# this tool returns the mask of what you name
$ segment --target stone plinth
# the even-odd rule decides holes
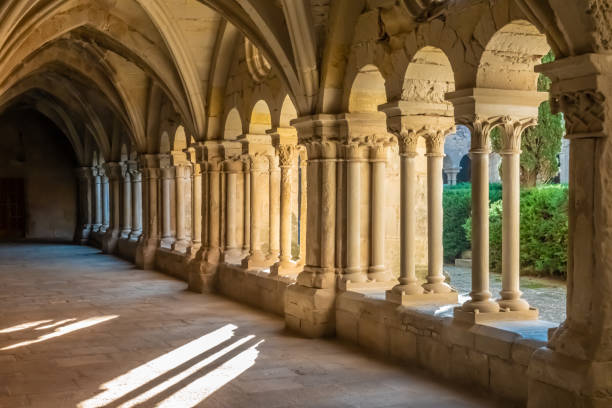
[[[538,308],[529,308],[528,310],[520,311],[511,311],[502,309],[498,312],[481,313],[477,310],[473,311],[466,311],[459,307],[454,309],[454,318],[459,321],[474,324],[499,321],[518,321],[537,320],[539,315]]]

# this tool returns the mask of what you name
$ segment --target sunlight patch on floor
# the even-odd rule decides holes
[[[0,349],[0,351],[10,350],[42,342],[54,338],[58,337],[89,327],[120,317],[117,315],[104,316],[94,317],[56,328],[53,332],[40,336],[36,339],[23,341]],[[53,327],[56,325],[52,325],[49,327]],[[69,322],[71,319],[67,319]]]
[[[10,333],[18,331],[25,330],[30,328],[35,327],[41,324],[52,322],[52,320],[48,319],[50,320],[43,320],[25,323],[14,326],[0,330],[0,334]]]

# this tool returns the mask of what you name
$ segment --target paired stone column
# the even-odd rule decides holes
[[[425,134],[427,150],[426,154],[427,158],[427,189],[428,221],[428,269],[427,282],[422,286],[427,292],[438,293],[450,293],[452,290],[450,286],[444,282],[445,278],[443,274],[443,186],[442,173],[444,153],[444,143],[446,135],[455,129],[442,130],[433,128],[435,129],[426,129]]]
[[[226,180],[226,206],[225,219],[226,223],[225,242],[223,257],[224,262],[232,264],[240,263],[241,259],[241,248],[239,248],[237,238],[237,232],[238,222],[237,218],[238,202],[237,179],[242,172],[242,161],[238,159],[230,159],[224,162],[224,168]]]
[[[114,253],[115,251],[120,234],[121,214],[121,190],[122,168],[121,164],[116,162],[110,162],[105,164],[107,174],[109,175],[110,185],[110,198],[107,194],[107,201],[111,201],[109,208],[109,224],[103,239],[103,251],[106,253]]]
[[[92,212],[92,168],[88,167],[81,167],[77,169],[79,208],[79,223],[80,227],[76,238],[78,243],[82,244],[86,244],[93,227]]]
[[[133,201],[132,192],[132,184],[130,168],[128,163],[124,163],[122,167],[123,195],[122,206],[123,204],[122,218],[121,233],[120,237],[123,239],[128,239],[130,234],[132,230],[132,206],[133,208],[132,199]]]
[[[418,154],[417,149],[419,134],[413,130],[402,130],[398,137],[400,156],[400,185],[400,234],[400,272],[399,283],[387,295],[387,299],[401,303],[401,298],[407,295],[420,295],[424,291],[416,276],[415,263],[415,254],[416,206],[416,191],[417,179],[416,162]]]
[[[347,211],[346,215],[347,223],[346,228],[347,232],[346,245],[347,254],[346,257],[346,266],[344,269],[342,278],[344,282],[351,283],[366,282],[367,276],[364,272],[361,265],[361,196],[361,169],[364,159],[362,155],[361,146],[357,143],[353,143],[345,146],[345,151],[347,174]]]
[[[175,190],[176,194],[175,198],[176,220],[176,240],[172,245],[172,249],[181,253],[185,253],[190,244],[190,240],[187,231],[187,202],[186,202],[190,195],[188,190],[190,189],[191,167],[186,163],[175,165]]]
[[[487,313],[499,311],[499,305],[491,299],[491,293],[489,289],[489,155],[490,151],[489,142],[490,132],[497,123],[489,119],[477,117],[471,125],[471,148],[470,152],[471,162],[472,194],[472,289],[470,293],[470,299],[462,305],[462,310],[466,312],[474,312]]]
[[[160,177],[159,160],[158,155],[150,154],[145,154],[140,156],[140,167],[145,182],[143,188],[143,196],[144,200],[143,204],[144,226],[143,233],[138,245],[136,256],[136,263],[140,268],[147,269],[154,267],[155,252],[159,244],[160,239],[159,232],[159,181]]]
[[[173,198],[175,195],[175,167],[169,163],[169,158],[164,155],[160,160],[162,161],[161,166],[161,193],[162,225],[162,232],[160,246],[166,248],[171,248],[175,241],[175,236],[173,228]]]
[[[279,262],[274,269],[276,273],[285,274],[295,271],[295,263],[292,262],[292,256],[291,252],[292,246],[292,233],[291,229],[292,207],[292,185],[293,171],[295,167],[296,153],[297,149],[295,145],[290,145],[284,144],[279,146],[278,150],[280,162],[281,175],[280,188],[280,257]]]
[[[385,178],[387,157],[387,147],[382,143],[378,143],[370,148],[371,158],[370,157],[371,167],[371,236],[370,240],[371,252],[371,256],[370,265],[368,271],[368,279],[372,281],[387,282],[393,279],[390,273],[385,266],[385,241],[386,237],[385,232],[385,186],[386,182]]]
[[[243,181],[244,189],[243,193],[244,199],[243,207],[244,205],[243,234],[243,258],[247,256],[250,252],[251,232],[251,200],[250,196],[251,188],[251,177],[250,173],[251,169],[250,161],[247,156],[243,159],[244,177]]]
[[[202,191],[202,177],[201,164],[195,162],[195,157],[192,161],[193,170],[192,183],[192,218],[191,216],[192,224],[192,234],[189,252],[192,257],[198,252],[202,244],[202,202],[203,198]]]
[[[300,191],[298,203],[299,203],[298,242],[299,240],[299,252],[297,266],[299,267],[303,267],[305,263],[306,257],[307,221],[307,204],[308,198],[307,175],[307,154],[306,149],[302,146],[298,147],[300,163],[299,170],[299,181]]]
[[[272,265],[279,261],[280,243],[280,193],[280,179],[279,158],[276,154],[268,155],[269,177],[269,253],[267,259],[269,265]]]
[[[243,266],[249,269],[258,268],[269,266],[265,255],[262,249],[262,229],[263,205],[262,190],[260,184],[261,177],[265,176],[269,169],[269,162],[267,156],[260,154],[252,154],[250,157],[250,214],[251,218],[250,235],[250,249],[249,256],[243,260]]]
[[[101,190],[102,218],[102,222],[99,231],[105,234],[109,226],[110,210],[110,197],[108,172],[107,169],[100,167],[101,183]]]
[[[94,232],[98,232],[102,226],[103,219],[102,215],[103,211],[102,182],[102,173],[100,169],[96,167],[92,167],[92,171],[94,186],[94,205],[95,215],[93,229]]]
[[[132,228],[129,237],[130,241],[137,241],[143,233],[143,205],[142,200],[143,196],[142,181],[142,173],[134,166],[130,168],[130,176],[132,183],[132,209],[131,213],[132,217]]]
[[[460,168],[445,168],[444,171],[447,177],[447,183],[448,185],[453,186],[457,184],[457,178],[459,171],[460,173]]]
[[[502,236],[502,288],[498,302],[501,309],[508,311],[530,311],[529,304],[521,298],[520,283],[520,160],[521,134],[526,128],[537,125],[537,117],[525,120],[514,120],[509,117],[504,117],[502,128],[502,149],[500,153],[502,157],[502,199],[503,203]]]

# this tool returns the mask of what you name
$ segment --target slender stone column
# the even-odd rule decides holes
[[[444,282],[445,278],[443,274],[443,242],[442,238],[443,232],[443,209],[442,196],[443,192],[442,173],[444,153],[444,144],[445,134],[451,131],[435,130],[426,130],[427,160],[427,187],[428,221],[428,269],[427,282],[423,286],[426,291],[436,293],[449,293],[452,291],[451,287]]]
[[[520,157],[521,135],[524,129],[537,123],[537,118],[526,121],[514,121],[508,117],[503,119],[502,134],[503,149],[500,153],[502,157],[502,192],[503,198],[502,241],[502,289],[500,293],[501,298],[498,303],[502,309],[514,311],[522,311],[529,310],[529,304],[521,298],[520,283]]]
[[[135,168],[130,169],[132,185],[132,227],[129,239],[136,242],[142,234],[142,230],[143,226],[142,221],[143,212],[142,199],[142,173]]]
[[[246,159],[243,163],[244,173],[244,212],[243,229],[244,227],[243,236],[243,255],[246,256],[250,253],[251,221],[251,200],[250,196],[251,188],[250,161]]]
[[[160,176],[159,159],[159,155],[149,154],[145,154],[140,157],[140,167],[143,173],[145,180],[143,187],[143,211],[144,225],[143,233],[138,246],[136,256],[136,264],[143,269],[148,269],[154,266],[155,253],[160,241],[159,230],[160,211],[159,190],[159,180]]]
[[[277,155],[268,155],[269,169],[269,247],[268,262],[271,264],[278,262],[280,249],[280,193],[280,182],[279,159]]]
[[[239,260],[240,253],[237,242],[237,211],[238,207],[237,182],[237,178],[242,169],[242,161],[230,159],[224,163],[226,178],[226,214],[225,218],[226,224],[224,260],[227,263],[233,263]]]
[[[221,187],[220,189],[221,183],[220,177],[221,173],[221,164],[216,161],[209,162],[208,174],[209,180],[208,220],[208,242],[207,261],[210,263],[214,263],[218,262],[218,258],[220,251],[220,203],[221,199],[220,195]]]
[[[366,277],[361,267],[361,174],[362,158],[359,144],[353,143],[345,147],[347,164],[347,262],[343,277],[343,281],[358,282],[362,282],[366,281]]]
[[[110,184],[109,188],[110,196],[107,195],[107,201],[111,201],[109,208],[109,224],[103,240],[103,251],[106,253],[114,253],[120,233],[121,215],[121,190],[122,166],[116,162],[110,162],[105,164],[107,173],[109,177]]]
[[[107,173],[105,169],[100,169],[102,170],[101,174],[102,208],[102,224],[100,228],[100,232],[106,233],[109,225],[110,212],[109,191],[109,179]]]
[[[243,266],[250,268],[254,268],[267,266],[266,258],[262,250],[261,234],[262,234],[262,209],[261,187],[258,185],[261,177],[268,171],[268,159],[264,156],[255,153],[251,158],[250,192],[251,222],[250,254],[243,262]]]
[[[384,282],[392,280],[393,276],[386,269],[384,264],[385,260],[385,176],[387,156],[386,146],[382,144],[377,144],[371,148],[371,216],[371,237],[370,241],[371,249],[371,257],[370,266],[368,270],[368,278],[373,281]]]
[[[201,165],[195,162],[193,165],[192,190],[192,241],[190,249],[190,252],[193,256],[199,250],[202,244],[202,178]]]
[[[172,249],[179,252],[185,252],[189,244],[186,227],[186,207],[185,198],[187,195],[187,189],[189,181],[191,169],[188,165],[182,164],[174,167],[175,171],[176,213],[176,241],[172,244]]]
[[[279,154],[281,173],[280,220],[280,257],[279,270],[285,270],[289,268],[293,268],[291,249],[292,243],[291,225],[292,193],[292,177],[295,159],[296,146],[292,145],[281,145],[279,148]]]
[[[132,184],[131,175],[128,163],[124,164],[122,169],[123,191],[123,198],[122,202],[123,206],[122,218],[121,239],[128,239],[132,229],[132,206],[133,208],[132,199],[133,201],[132,192]]]
[[[416,276],[415,265],[416,248],[415,244],[416,218],[416,196],[417,178],[416,165],[418,133],[412,130],[403,130],[398,137],[400,152],[401,168],[400,181],[401,185],[400,198],[400,222],[401,226],[400,247],[400,271],[399,284],[392,289],[396,294],[417,295],[423,293],[423,288],[418,284],[418,280]]]
[[[77,241],[82,244],[86,243],[93,227],[92,222],[92,169],[89,167],[82,167],[77,169],[79,201],[79,219],[80,229],[77,237]]]
[[[491,294],[489,290],[489,152],[489,135],[493,124],[485,119],[476,118],[472,124],[471,147],[472,207],[472,290],[470,294],[471,299],[462,304],[462,311],[471,312],[477,310],[481,313],[494,312],[499,312],[499,305],[491,299]]]
[[[162,199],[161,203],[162,213],[162,236],[161,245],[162,247],[171,248],[173,243],[176,241],[172,229],[172,206],[173,184],[175,176],[175,170],[173,166],[169,166],[161,168],[162,186]]]
[[[300,187],[298,235],[299,245],[299,252],[297,265],[302,267],[305,263],[306,257],[307,218],[307,203],[308,197],[307,190],[307,158],[306,160],[307,153],[305,148],[300,147],[300,166],[299,183]]]
[[[103,220],[102,216],[103,210],[102,185],[102,181],[101,172],[99,168],[92,168],[92,172],[94,180],[94,198],[95,216],[93,230],[94,232],[98,232],[102,225]]]

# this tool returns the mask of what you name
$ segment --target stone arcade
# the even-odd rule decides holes
[[[73,149],[78,205],[63,215],[76,224],[76,241],[118,255],[144,269],[158,269],[187,282],[191,291],[216,293],[283,317],[287,328],[305,337],[337,336],[407,366],[419,366],[449,380],[474,385],[503,398],[532,407],[612,407],[612,289],[612,140],[608,139],[612,117],[612,5],[606,0],[16,0],[0,4],[0,104],[3,115],[36,114],[63,133]],[[519,162],[522,131],[537,124],[538,105],[550,98],[552,109],[565,115],[569,154],[569,246],[567,320],[552,330],[538,321],[538,311],[521,298],[519,283]],[[472,292],[464,303],[443,275],[442,196],[445,139],[459,124],[469,129],[473,224]],[[503,140],[501,155],[503,194],[503,287],[499,297],[489,291],[489,230],[490,132],[500,127]],[[551,94],[536,91],[540,72],[552,80]],[[59,220],[50,220],[52,232],[31,238],[58,238]],[[541,65],[540,58],[552,49],[556,62]]]

